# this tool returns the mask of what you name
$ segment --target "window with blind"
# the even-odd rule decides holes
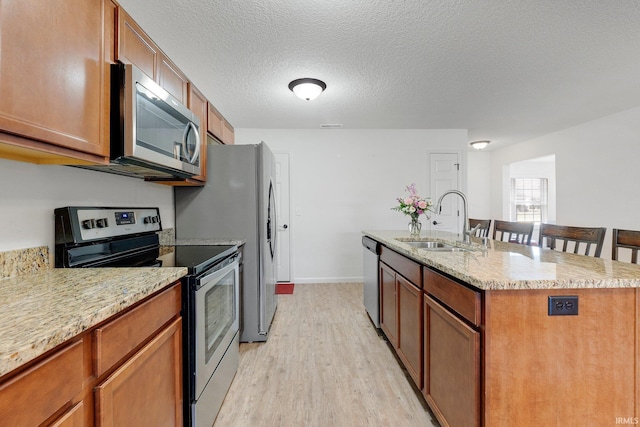
[[[534,222],[538,224],[547,220],[548,195],[548,180],[545,178],[511,178],[511,218],[517,222]]]

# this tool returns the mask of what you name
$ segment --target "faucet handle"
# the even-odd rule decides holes
[[[480,226],[480,224],[477,224],[477,225],[467,231],[466,233],[471,236],[472,235],[474,235],[476,231],[477,231]]]

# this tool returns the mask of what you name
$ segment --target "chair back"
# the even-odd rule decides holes
[[[487,220],[473,219],[469,218],[469,224],[470,228],[479,227],[476,229],[475,236],[478,237],[489,237],[489,232],[491,225],[492,220]]]
[[[613,229],[612,246],[612,260],[619,260],[619,248],[631,249],[631,262],[638,264],[638,251],[640,248],[640,231]]]
[[[606,232],[606,228],[600,227],[581,227],[565,226],[543,223],[540,227],[540,232],[539,245],[564,252],[570,251],[573,246],[573,254],[580,254],[580,245],[585,243],[585,247],[584,255],[591,255],[590,250],[593,245],[594,247],[593,257],[600,257],[601,252]],[[561,246],[557,241],[562,241]]]
[[[494,223],[493,239],[496,240],[505,241],[513,243],[518,243],[526,245],[530,245],[534,226],[534,222],[514,222],[495,220]],[[498,233],[500,233],[500,237],[496,238]]]

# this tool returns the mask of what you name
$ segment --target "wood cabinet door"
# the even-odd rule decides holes
[[[193,84],[189,84],[189,97],[188,108],[197,115],[200,120],[200,130],[199,128],[201,142],[200,157],[201,174],[192,178],[199,181],[206,182],[207,154],[207,125],[208,103],[205,97]]]
[[[188,80],[186,76],[169,58],[160,51],[157,59],[159,62],[157,68],[158,72],[157,81],[159,85],[182,103],[186,105],[189,98]],[[206,129],[206,113],[201,120],[201,128]]]
[[[383,263],[379,263],[380,298],[380,325],[387,338],[394,348],[397,348],[397,309],[396,286],[396,272]]]
[[[116,58],[123,63],[133,64],[150,77],[156,81],[158,74],[157,68],[159,51],[157,46],[142,29],[121,6],[118,9],[118,43],[116,51]]]
[[[423,392],[428,403],[438,420],[443,426],[460,427],[480,426],[480,334],[455,316],[431,297],[424,295],[424,352],[425,360]]]
[[[71,407],[82,392],[83,386],[83,341],[77,341],[56,352],[41,362],[19,374],[15,377],[0,385],[0,426],[38,426],[66,407]]]
[[[422,291],[402,276],[396,274],[397,286],[398,312],[398,334],[397,341],[398,345],[397,352],[405,367],[413,379],[418,388],[422,389],[423,375],[423,308]]]
[[[231,145],[235,143],[235,139],[234,128],[225,120],[223,120],[222,127],[222,142],[227,145]]]
[[[162,331],[151,341],[127,361],[103,382],[95,388],[96,414],[96,425],[105,427],[174,426],[182,426],[182,377],[181,348],[181,319],[177,319]]]
[[[79,402],[63,415],[50,425],[50,427],[82,427],[85,425],[84,420],[84,407],[83,402]]]
[[[209,101],[208,105],[207,126],[208,133],[209,132],[219,140],[222,141],[223,137],[222,129],[224,120],[223,117],[213,105]]]
[[[107,158],[109,145],[107,116],[109,87],[109,62],[112,49],[105,45],[111,38],[102,30],[109,31],[108,14],[103,14],[104,0],[50,0],[41,2],[19,1],[2,1],[0,19],[1,58],[0,65],[0,131],[38,141]]]

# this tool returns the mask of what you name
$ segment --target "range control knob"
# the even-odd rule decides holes
[[[159,217],[157,216],[152,216],[151,219],[152,219],[152,223],[158,223],[159,221]]]
[[[85,229],[93,229],[95,226],[95,220],[92,219],[82,220],[82,227]]]
[[[148,216],[143,218],[143,223],[146,224],[151,223],[151,216]]]
[[[101,219],[97,219],[95,223],[98,228],[104,228],[108,227],[108,219],[106,218],[99,218]]]

